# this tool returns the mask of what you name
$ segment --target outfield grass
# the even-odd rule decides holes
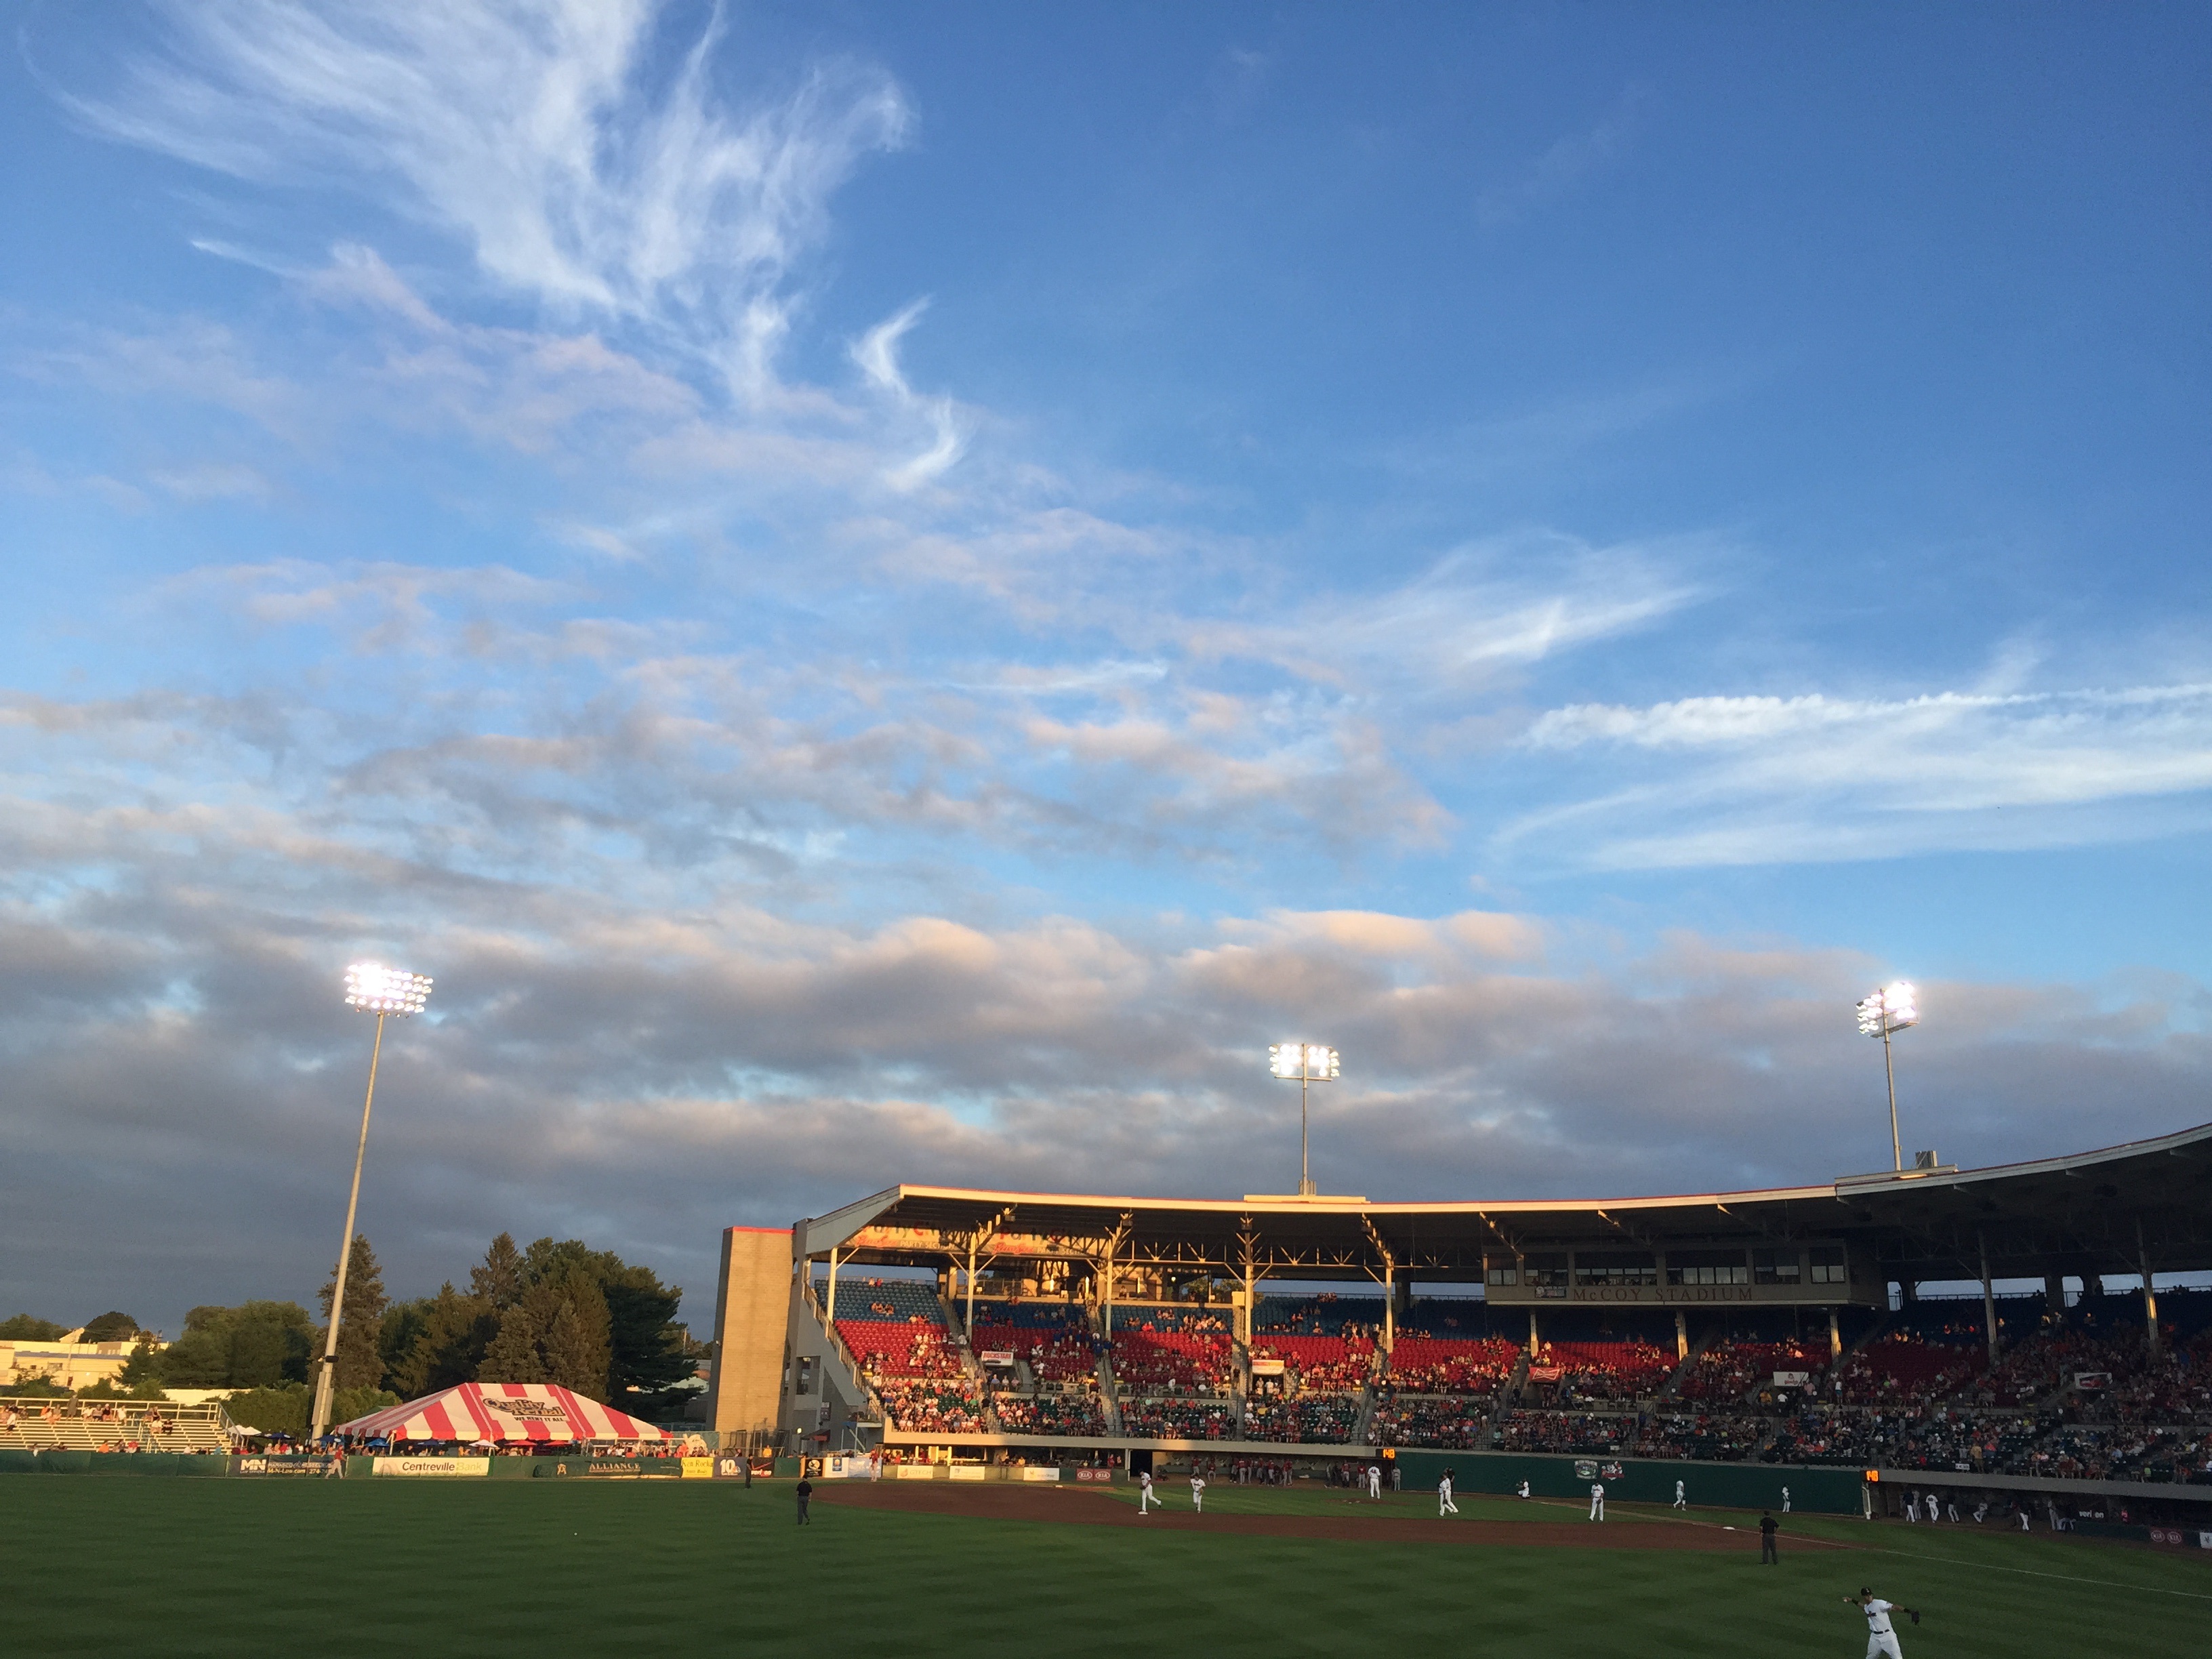
[[[63,1656],[520,1656],[1123,1654],[1151,1656],[1414,1653],[1536,1656],[1861,1656],[1864,1623],[1838,1599],[1863,1583],[1929,1615],[1902,1635],[1907,1659],[1934,1656],[2201,1656],[2212,1650],[2212,1560],[2079,1541],[1791,1516],[1792,1532],[1863,1546],[1850,1553],[1789,1549],[1780,1567],[1761,1568],[1752,1534],[1741,1554],[1412,1546],[951,1519],[817,1504],[813,1527],[796,1528],[789,1485],[172,1481],[16,1476],[0,1482],[8,1522],[0,1577],[0,1646],[31,1659]],[[1207,1510],[1345,1514],[1346,1493],[1210,1486]],[[1569,1508],[1485,1498],[1461,1501],[1468,1518],[1570,1517]],[[1433,1515],[1433,1496],[1407,1492],[1369,1510]],[[1707,1510],[1695,1523],[1744,1525],[1751,1517]]]

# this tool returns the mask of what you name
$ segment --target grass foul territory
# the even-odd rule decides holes
[[[1864,1621],[1840,1599],[1863,1583],[1927,1615],[1900,1632],[1907,1659],[2049,1653],[2180,1659],[2212,1650],[2212,1553],[1792,1516],[1778,1566],[1759,1565],[1755,1513],[1615,1505],[1601,1524],[1565,1504],[1463,1497],[1460,1518],[1439,1520],[1428,1492],[1362,1504],[1340,1492],[1209,1488],[1204,1516],[1192,1515],[1187,1484],[1164,1481],[1165,1512],[1139,1517],[1132,1494],[1085,1489],[926,1484],[820,1486],[809,1528],[796,1527],[792,1484],[476,1482],[12,1480],[4,1487],[10,1524],[0,1615],[10,1654],[45,1656],[441,1656],[982,1655],[1539,1655],[1553,1659],[1666,1653],[1754,1659],[1864,1652]]]

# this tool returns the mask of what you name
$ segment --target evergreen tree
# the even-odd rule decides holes
[[[572,1263],[562,1262],[552,1273],[530,1285],[519,1301],[501,1316],[498,1334],[483,1356],[480,1376],[489,1382],[557,1383],[598,1400],[608,1395],[609,1322],[606,1302],[592,1276]]]
[[[542,1331],[533,1310],[526,1300],[514,1304],[500,1316],[497,1334],[483,1356],[479,1369],[479,1379],[489,1382],[526,1383],[544,1382],[545,1378],[538,1346]]]
[[[483,1264],[471,1270],[471,1293],[489,1304],[495,1312],[502,1314],[519,1301],[528,1284],[523,1260],[510,1234],[503,1231],[490,1243]]]
[[[598,1286],[609,1316],[608,1397],[616,1401],[633,1389],[656,1394],[693,1372],[695,1363],[685,1352],[683,1329],[673,1322],[683,1296],[680,1287],[664,1286],[652,1268],[628,1263],[613,1252],[594,1251],[581,1241],[543,1238],[533,1243],[522,1255],[521,1264],[526,1282],[533,1285],[565,1273],[586,1276]]]
[[[345,1304],[341,1315],[334,1387],[338,1389],[380,1388],[384,1367],[379,1345],[382,1320],[389,1302],[374,1252],[366,1236],[356,1233],[348,1265]],[[336,1282],[336,1268],[322,1289],[319,1300],[325,1323],[317,1334],[315,1352],[319,1355],[325,1350]]]
[[[80,1340],[88,1344],[126,1340],[137,1334],[139,1328],[132,1316],[118,1311],[109,1311],[95,1317],[85,1325]]]
[[[390,1370],[391,1385],[406,1398],[415,1398],[484,1376],[495,1380],[510,1380],[482,1370],[487,1349],[500,1330],[500,1317],[483,1298],[461,1295],[448,1280],[435,1296],[410,1306],[419,1311],[420,1326],[404,1358]]]
[[[393,1304],[385,1312],[377,1333],[377,1343],[386,1387],[402,1389],[412,1364],[413,1348],[424,1327],[431,1298],[424,1297]],[[413,1397],[411,1390],[404,1397]]]
[[[67,1328],[55,1322],[20,1313],[0,1322],[0,1340],[28,1341],[53,1341],[60,1339]]]
[[[138,1333],[135,1345],[118,1376],[119,1384],[137,1397],[161,1397],[161,1352],[155,1348],[155,1334],[143,1330]]]
[[[558,1298],[547,1322],[541,1347],[547,1380],[594,1399],[604,1400],[609,1395],[610,1328],[608,1305],[599,1286],[586,1273],[573,1272],[543,1287]]]
[[[600,1281],[611,1322],[611,1398],[633,1389],[649,1394],[659,1393],[694,1373],[696,1363],[688,1352],[684,1328],[674,1321],[684,1295],[680,1287],[663,1285],[653,1271],[645,1266],[617,1262],[616,1270]]]

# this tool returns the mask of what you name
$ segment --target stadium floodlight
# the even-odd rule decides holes
[[[376,1016],[377,1023],[353,1176],[336,1273],[324,1354],[317,1377],[310,1429],[310,1443],[322,1440],[329,1421],[339,1332],[357,1208],[357,1202],[385,1021],[387,1017],[406,1017],[423,1012],[434,984],[430,977],[369,962],[352,964],[345,970],[345,1006]]]
[[[1902,1172],[1901,1142],[1899,1132],[1891,1044],[1892,1034],[1917,1025],[1919,1018],[1916,988],[1909,982],[1900,981],[1875,990],[1856,1005],[1860,1033],[1869,1037],[1878,1037],[1883,1042],[1895,1170]]]
[[[1308,1092],[1311,1082],[1335,1082],[1340,1076],[1340,1058],[1336,1049],[1323,1045],[1287,1042],[1270,1046],[1270,1071],[1278,1079],[1299,1081],[1301,1087],[1301,1196],[1312,1196],[1316,1189],[1310,1175],[1308,1148]]]

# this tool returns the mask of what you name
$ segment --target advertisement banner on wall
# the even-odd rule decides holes
[[[879,1478],[880,1468],[878,1457],[872,1454],[865,1455],[836,1455],[825,1459],[823,1474],[825,1479],[860,1480],[874,1480]]]
[[[1771,1375],[1773,1386],[1784,1388],[1806,1386],[1811,1380],[1811,1373],[1802,1370],[1778,1370]]]
[[[986,1471],[984,1466],[978,1464],[953,1464],[948,1471],[950,1478],[956,1481],[981,1481],[986,1479]]]
[[[419,1478],[456,1478],[488,1476],[490,1465],[490,1459],[463,1457],[450,1458],[379,1455],[373,1458],[373,1475]]]
[[[1056,1482],[1061,1480],[1061,1470],[1056,1466],[1042,1467],[1035,1466],[1025,1466],[1021,1472],[1021,1479],[1026,1482]]]

